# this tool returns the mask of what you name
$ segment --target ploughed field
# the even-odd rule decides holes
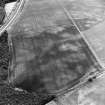
[[[95,71],[94,61],[93,57],[91,53],[76,29],[74,26],[70,26],[72,27],[66,27],[61,31],[54,34],[49,32],[45,31],[41,33],[37,36],[28,38],[20,35],[18,36],[13,37],[13,43],[15,48],[16,56],[16,67],[14,72],[13,70],[13,75],[11,72],[11,76],[10,79],[13,78],[13,83],[17,86],[31,92],[34,91],[39,91],[56,92],[63,89],[63,88],[69,87],[70,88],[79,82],[79,79],[85,75],[85,74],[91,70]]]

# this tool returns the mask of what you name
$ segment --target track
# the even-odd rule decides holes
[[[25,2],[27,1],[24,0],[20,0],[22,1],[18,2],[16,6],[13,10],[8,18],[4,24],[0,29],[0,37],[2,33],[12,24],[17,16],[19,16],[19,14],[23,7]]]

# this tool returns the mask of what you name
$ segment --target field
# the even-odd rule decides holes
[[[15,53],[15,63],[14,61],[15,67],[11,70],[10,71],[10,75],[9,79],[14,86],[17,87],[21,88],[28,91],[28,92],[32,92],[31,97],[35,97],[33,94],[38,94],[36,98],[33,100],[40,100],[41,103],[40,97],[44,98],[42,100],[46,98],[47,99],[48,94],[52,93],[56,93],[55,95],[59,93],[65,89],[70,88],[75,85],[79,83],[81,78],[87,73],[92,71],[96,71],[98,70],[97,63],[94,57],[78,31],[72,22],[67,16],[64,11],[64,9],[60,6],[56,0],[51,0],[50,2],[47,0],[29,0],[24,9],[22,14],[8,31],[8,35],[11,35],[13,43],[13,45]],[[88,30],[90,30],[96,25],[104,20],[104,10],[105,8],[104,1],[88,0],[62,0],[64,6],[67,10],[67,11],[71,13],[77,25],[80,29],[80,30],[84,32],[86,36],[89,40],[91,39],[91,42],[93,46],[94,48],[94,41],[92,42],[93,35],[88,33],[90,35],[89,39],[87,34]],[[25,95],[29,94],[31,93],[28,93]],[[44,94],[47,96],[43,97],[45,95]],[[23,104],[18,104],[21,105]]]

